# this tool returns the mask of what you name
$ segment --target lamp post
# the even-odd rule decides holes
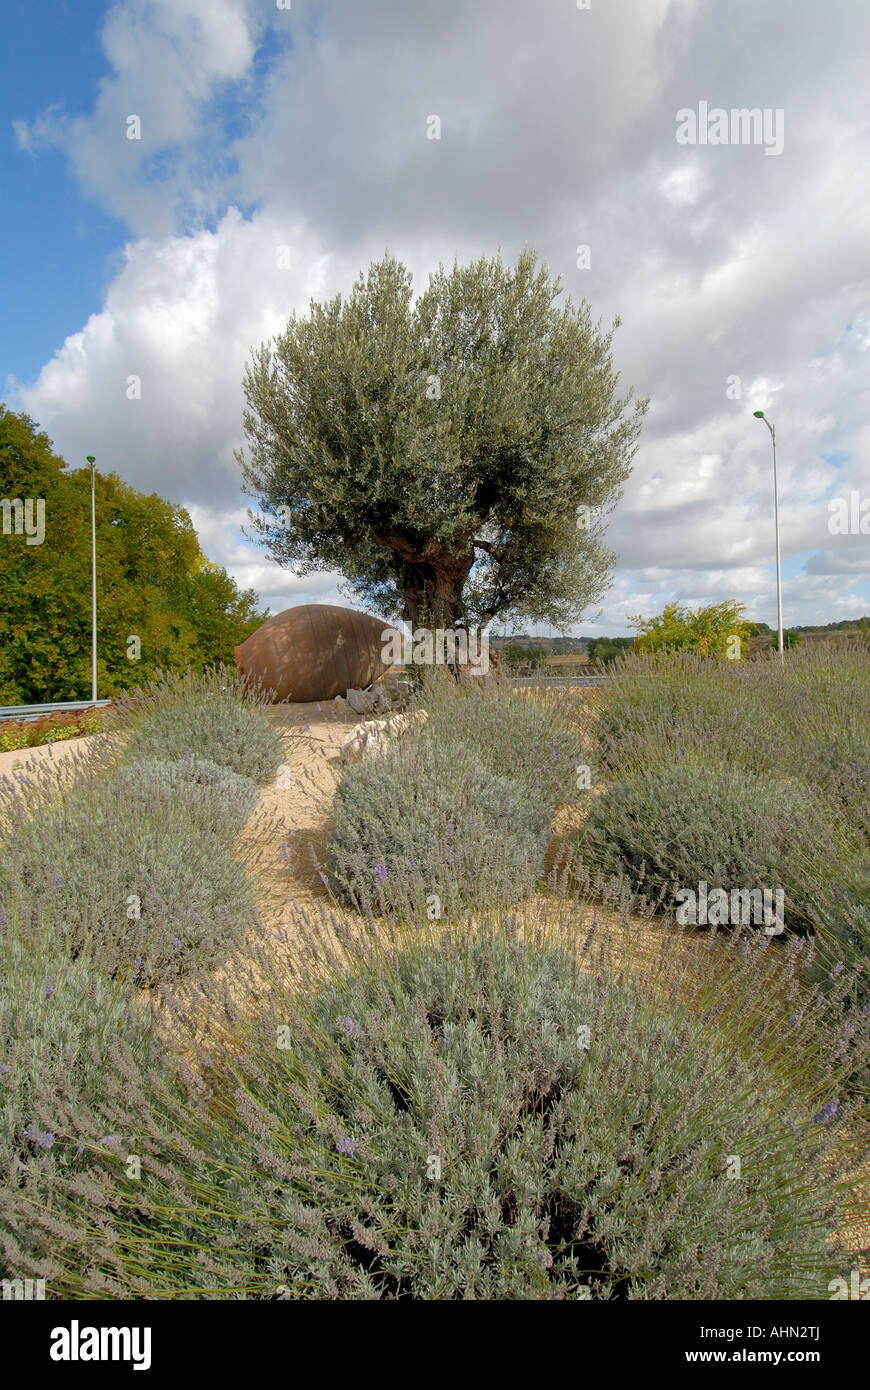
[[[781,660],[784,660],[784,640],[782,606],[781,562],[777,475],[775,426],[765,416],[764,411],[757,409],[754,413],[755,418],[762,419],[769,429],[772,438],[773,452],[774,499],[775,519],[776,553],[777,581],[778,641],[778,647]]]
[[[95,521],[95,456],[88,455],[87,460],[91,468],[91,521],[92,543],[92,699],[95,704],[97,700],[97,645],[96,592],[96,544]]]

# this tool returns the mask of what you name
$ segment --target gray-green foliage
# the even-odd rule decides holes
[[[593,800],[586,849],[610,867],[626,870],[636,879],[642,861],[660,883],[676,871],[685,886],[709,876],[711,861],[722,861],[736,885],[750,887],[749,865],[759,863],[763,876],[774,875],[792,901],[791,921],[820,936],[820,955],[832,965],[837,943],[862,964],[861,996],[867,998],[870,932],[870,645],[860,638],[847,644],[806,642],[785,657],[735,662],[709,660],[687,651],[659,660],[631,655],[615,664],[613,677],[604,691],[594,736],[589,738],[590,757],[612,781],[604,800]],[[685,771],[689,764],[706,766],[718,784],[720,766],[728,766],[720,792],[700,774]],[[685,778],[701,776],[699,801]]]
[[[247,491],[259,500],[261,517],[253,523],[275,559],[297,571],[340,570],[369,607],[394,617],[403,610],[416,626],[427,610],[436,628],[471,623],[508,609],[553,621],[572,620],[604,590],[613,556],[602,544],[604,521],[628,475],[646,405],[618,395],[609,334],[594,323],[588,305],[554,304],[561,287],[527,250],[512,269],[497,257],[437,271],[415,301],[408,270],[388,254],[361,276],[348,297],[312,305],[309,318],[291,317],[284,333],[255,352],[245,375],[247,459],[240,453]],[[592,508],[587,529],[577,525],[577,507]]]
[[[344,897],[400,910],[423,906],[428,895],[438,895],[445,913],[460,905],[514,901],[530,892],[542,870],[549,831],[549,809],[527,795],[527,789],[510,778],[492,772],[475,749],[440,743],[436,739],[399,741],[385,756],[366,760],[346,772],[335,792],[328,863],[336,888]]]
[[[576,796],[577,765],[583,757],[583,744],[576,734],[551,710],[510,690],[508,683],[499,683],[476,690],[437,690],[431,684],[421,692],[420,700],[430,714],[420,736],[422,741],[435,743],[460,763],[469,748],[496,775],[514,780],[527,804],[552,810]]]
[[[583,855],[611,874],[626,875],[636,888],[642,886],[673,907],[675,888],[697,890],[701,881],[713,888],[787,890],[786,921],[801,923],[797,856],[811,845],[816,817],[814,804],[806,789],[730,766],[706,766],[694,760],[685,760],[628,773],[591,800],[588,816],[578,838]]]
[[[610,980],[598,991],[569,952],[479,939],[468,949],[432,947],[400,957],[389,974],[349,982],[321,1000],[307,1034],[301,1040],[305,1094],[294,1118],[279,1104],[271,1113],[286,1130],[303,1208],[290,1227],[321,1246],[320,1258],[300,1258],[289,1238],[272,1262],[296,1291],[331,1296],[536,1298],[568,1295],[584,1282],[598,1295],[642,1298],[819,1297],[827,1231],[823,1205],[808,1189],[819,1170],[817,1138],[804,1127],[794,1134],[774,1089],[745,1062],[723,1055],[700,1025],[678,1009],[669,1016],[645,1008],[638,987]],[[723,1172],[725,1152],[744,1154],[743,1180],[734,1182]],[[274,1084],[256,1097],[274,1107],[281,1091]],[[427,1177],[429,1155],[440,1158],[440,1177]],[[581,1025],[589,1028],[589,1051],[577,1044]],[[355,1151],[342,1156],[339,1135],[349,1137]],[[360,1031],[348,1036],[348,1018]]]
[[[60,943],[41,942],[18,930],[16,919],[5,914],[0,937],[0,1269],[5,1277],[14,1269],[15,1275],[50,1272],[50,1263],[35,1270],[20,1262],[27,1235],[29,1203],[42,1205],[51,1190],[55,1220],[76,1220],[76,1200],[60,1196],[65,1185],[86,1172],[106,1149],[111,1126],[103,1111],[108,1091],[107,1078],[116,1072],[116,1050],[122,1042],[141,1072],[159,1064],[147,1014],[134,1008],[127,993],[82,957],[74,960]]]
[[[73,786],[64,788],[60,774],[47,763],[0,791],[0,820],[4,828],[0,873],[0,906],[17,903],[43,935],[53,935],[75,954],[85,953],[105,972],[147,984],[185,974],[192,964],[212,966],[236,944],[254,920],[252,888],[235,846],[236,833],[251,806],[251,787],[245,778],[228,778],[220,784],[223,805],[218,819],[209,789],[190,784],[171,793],[133,767],[112,772],[83,766]]]
[[[595,755],[603,768],[614,775],[656,764],[673,764],[681,755],[728,762],[747,771],[803,782],[814,797],[830,802],[832,816],[842,820],[870,846],[867,812],[870,777],[870,645],[862,639],[848,645],[806,644],[788,654],[783,666],[777,657],[735,662],[706,659],[693,652],[676,652],[665,658],[630,655],[614,664],[612,677],[603,693],[597,726]]]
[[[257,691],[244,691],[237,673],[218,668],[203,675],[191,673],[161,675],[141,689],[116,700],[109,726],[124,737],[124,756],[127,761],[154,758],[175,761],[191,755],[208,760],[262,785],[273,776],[286,755],[282,738],[263,712],[265,700]]]
[[[239,831],[256,806],[259,794],[253,781],[207,759],[189,755],[173,761],[157,758],[148,758],[119,767],[111,784],[119,797],[133,802],[144,816],[150,813],[150,807],[155,804],[176,802],[180,807],[188,807],[197,824],[205,826],[214,833]]]
[[[105,1288],[110,1296],[235,1297],[394,1298],[570,1299],[583,1297],[644,1299],[827,1299],[829,1280],[845,1263],[829,1243],[837,1177],[830,1163],[832,1128],[816,1114],[820,1094],[833,1105],[835,1043],[808,1017],[764,1021],[757,1011],[754,969],[721,977],[711,995],[686,1009],[620,970],[581,968],[575,953],[554,939],[534,942],[486,925],[381,953],[312,989],[273,983],[257,1016],[239,1019],[205,1059],[208,1088],[191,1075],[183,1092],[162,1086],[150,1094],[149,1129],[135,1140],[143,1156],[142,1181],[131,1182],[118,1164],[82,1199],[79,1242],[54,1240],[53,1257],[64,1267],[63,1292]],[[93,1224],[107,1211],[110,1237]]]

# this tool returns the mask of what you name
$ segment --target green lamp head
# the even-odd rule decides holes
[[[755,418],[764,418],[764,412],[761,410],[757,410],[753,412]]]
[[[95,456],[89,455],[87,456],[86,457],[86,461],[92,464],[95,462]]]

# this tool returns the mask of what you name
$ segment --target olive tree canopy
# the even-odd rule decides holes
[[[526,249],[512,270],[497,257],[438,271],[414,302],[409,271],[389,253],[361,276],[348,298],[311,304],[308,318],[291,317],[283,334],[254,351],[244,379],[247,452],[238,451],[247,493],[260,502],[252,524],[275,560],[300,574],[332,569],[345,575],[345,594],[386,616],[439,627],[485,627],[497,613],[568,625],[606,590],[614,557],[602,544],[605,515],[613,509],[628,475],[647,402],[617,397],[610,343],[619,318],[608,333],[592,322],[587,303],[555,305],[562,288]]]

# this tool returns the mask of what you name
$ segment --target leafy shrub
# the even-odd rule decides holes
[[[497,776],[468,747],[458,758],[453,747],[430,739],[401,741],[384,757],[368,759],[347,771],[335,792],[328,863],[337,892],[355,902],[378,902],[383,909],[405,910],[437,894],[445,911],[460,904],[513,901],[531,891],[542,869],[550,819],[545,807],[529,799],[513,779]]]
[[[109,1123],[102,1109],[107,1093],[106,1074],[117,1072],[117,1050],[122,1042],[139,1069],[156,1065],[149,1020],[141,1009],[135,1013],[125,992],[81,958],[74,960],[56,944],[47,948],[18,932],[8,919],[0,935],[0,1224],[0,1269],[7,1278],[14,1262],[16,1275],[46,1272],[44,1265],[35,1271],[21,1261],[27,1244],[27,1204],[44,1205],[48,1190],[54,1191],[53,1220],[75,1219],[75,1202],[63,1203],[57,1195],[58,1182],[79,1178],[112,1147]]]
[[[829,1243],[839,1178],[831,1161],[834,1129],[844,1118],[835,1091],[813,1092],[820,1077],[837,1086],[833,1044],[810,1018],[762,1022],[748,1030],[743,1013],[755,973],[725,972],[707,1003],[666,1008],[649,985],[604,965],[582,971],[576,955],[555,937],[531,941],[487,922],[481,928],[370,955],[312,990],[273,983],[259,1016],[231,1024],[210,1055],[206,1081],[191,1075],[182,1093],[167,1087],[151,1093],[148,1130],[135,1138],[143,1159],[141,1182],[129,1180],[119,1164],[82,1195],[78,1240],[54,1238],[62,1295],[97,1289],[115,1295],[255,1297],[561,1299],[583,1296],[640,1299],[823,1299],[846,1261]],[[740,1155],[740,1172],[724,1171],[732,1154]]]
[[[164,675],[132,694],[117,698],[108,724],[115,733],[125,734],[124,756],[131,761],[154,758],[176,761],[189,755],[212,761],[262,785],[272,777],[286,755],[283,740],[263,712],[266,701],[254,691],[246,690],[236,673],[220,668],[203,676],[192,673]]]
[[[250,785],[242,778],[220,783],[224,804],[216,821],[213,797],[191,782],[189,794],[170,793],[143,780],[137,768],[114,772],[82,764],[71,787],[66,786],[67,760],[56,768],[47,762],[3,786],[0,796],[0,825],[3,829],[0,863],[0,908],[16,902],[25,906],[76,955],[84,953],[106,972],[146,984],[184,974],[193,963],[206,967],[221,959],[254,920],[252,892],[243,865],[234,847],[235,831],[250,807]]]
[[[468,748],[497,776],[509,778],[520,785],[524,797],[546,807],[550,813],[560,804],[574,798],[578,762],[583,758],[583,746],[574,731],[550,708],[514,693],[500,681],[470,692],[430,685],[422,696],[430,717],[419,736],[422,742],[436,743],[449,755],[460,761]]]
[[[152,759],[121,766],[114,775],[113,785],[119,797],[134,801],[145,813],[156,802],[174,801],[188,808],[197,822],[216,832],[226,831],[232,833],[240,829],[257,804],[259,794],[255,782],[209,760],[188,756],[179,760]]]
[[[638,617],[628,619],[630,624],[638,629],[637,650],[650,652],[686,649],[698,651],[706,656],[725,658],[733,648],[734,638],[737,642],[736,653],[741,653],[751,634],[751,627],[742,617],[746,605],[735,601],[729,601],[716,605],[699,608],[696,612],[675,602],[665,606],[663,614],[648,620]]]
[[[102,709],[90,709],[81,711],[65,711],[31,720],[8,719],[0,721],[0,752],[12,751],[62,741],[97,732],[102,725]]]
[[[812,843],[816,819],[814,803],[805,789],[728,766],[710,766],[688,761],[631,773],[594,798],[579,838],[580,852],[612,875],[626,874],[637,888],[642,883],[673,907],[675,888],[697,889],[705,881],[709,889],[786,890],[786,922],[803,924],[799,889],[795,855]]]

